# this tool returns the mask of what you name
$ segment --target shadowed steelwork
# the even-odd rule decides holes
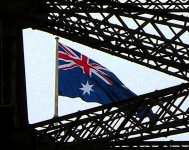
[[[74,145],[83,147],[83,143],[96,144],[100,141],[106,143],[107,141],[111,148],[111,143],[122,142],[126,141],[131,144],[134,141],[140,141],[163,137],[181,133],[188,132],[189,130],[188,117],[188,106],[187,108],[188,99],[187,101],[189,86],[188,84],[181,84],[181,85],[166,89],[139,96],[136,98],[129,99],[122,102],[116,103],[95,108],[84,111],[79,112],[54,119],[49,120],[31,125],[36,129],[39,139],[44,136],[48,137],[51,141],[66,148]],[[134,114],[138,108],[148,104],[149,108],[145,110],[145,115],[141,118],[137,118]],[[151,107],[157,116],[153,121],[149,121],[149,119],[145,117],[149,111]],[[129,104],[132,102],[133,104]]]
[[[189,21],[188,14],[181,16],[178,12],[178,14],[169,13],[165,11],[155,10],[150,10],[147,14],[147,9],[125,3],[124,5],[115,2],[111,2],[107,5],[102,2],[88,1],[77,1],[53,2],[49,1],[44,6],[44,10],[49,11],[46,27],[35,27],[38,29],[46,31],[91,47],[102,51],[125,59],[157,70],[183,79],[188,80],[188,61],[189,47],[187,38]]]
[[[189,79],[189,43],[188,36],[189,24],[188,1],[182,0],[63,0],[35,0],[31,1],[25,0],[0,1],[0,17],[1,69],[1,104],[2,108],[0,108],[1,114],[1,132],[0,141],[10,149],[14,148],[27,150],[44,149],[48,150],[61,149],[113,149],[166,148],[176,147],[183,148],[189,147],[189,142],[175,141],[166,142],[158,141],[148,141],[148,140],[189,132],[188,121],[189,114],[188,103],[189,85],[188,83],[149,93],[117,103],[102,106],[49,120],[28,126],[25,84],[24,64],[23,53],[21,43],[22,41],[20,33],[21,29],[30,28],[41,30],[79,43],[116,56],[188,81]],[[140,107],[148,106],[142,118],[137,118],[135,114]],[[151,108],[157,116],[151,122],[146,116]]]

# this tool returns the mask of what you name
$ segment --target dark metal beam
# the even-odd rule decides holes
[[[123,6],[121,7],[128,6],[136,6],[139,8],[144,8],[149,10],[147,11],[153,10],[175,12],[184,12],[188,13],[188,9],[189,5],[187,0],[163,0],[165,1],[157,0],[158,1],[150,0],[113,0],[102,0],[104,1],[98,0],[81,0],[83,1],[77,0],[72,1],[70,0],[65,0],[63,1],[59,0],[53,1],[55,0],[48,0],[46,1],[48,5],[54,4],[58,4],[57,3],[63,6],[64,7],[71,5],[75,7],[76,5],[84,3],[86,4],[89,3],[93,5],[104,6],[104,11],[106,8],[105,6],[109,5],[116,6]],[[134,9],[133,11],[135,11]]]
[[[124,5],[103,5],[97,2],[96,5],[92,5],[94,1],[88,3],[76,1],[65,1],[64,5],[58,2],[49,2],[43,7],[51,12],[48,17],[49,23],[44,27],[38,29],[52,33],[99,50],[125,59],[157,70],[180,78],[189,81],[188,67],[189,59],[188,61],[189,45],[185,37],[187,37],[189,25],[189,18],[185,16],[176,15],[156,10],[150,10],[134,6]]]
[[[116,103],[102,106],[72,114],[38,123],[32,125],[36,130],[38,136],[46,136],[55,143],[65,148],[75,145],[82,145],[82,143],[88,141],[89,143],[98,142],[110,142],[122,141],[124,140],[128,142],[140,141],[158,138],[161,137],[166,137],[171,135],[184,133],[189,132],[188,112],[189,112],[187,105],[188,101],[188,96],[189,84],[182,84],[177,86],[157,91],[130,99]],[[148,112],[152,108],[156,115],[155,121],[150,121],[145,117]],[[139,108],[141,108],[148,105],[148,110],[146,106],[145,111],[143,118],[137,118],[135,115]]]
[[[27,1],[29,0],[19,0],[15,1],[0,1],[0,21],[4,23],[8,31],[14,29],[14,33],[10,31],[7,37],[11,37],[10,41],[3,42],[5,37],[1,38],[1,43],[3,43],[3,63],[1,70],[3,70],[3,93],[3,104],[10,106],[14,102],[10,109],[0,109],[5,112],[8,111],[7,116],[0,115],[3,122],[7,121],[12,124],[6,128],[7,123],[1,125],[1,132],[6,127],[5,133],[0,136],[1,141],[5,141],[9,138],[7,134],[11,133],[14,125],[22,127],[28,124],[27,119],[26,97],[24,72],[23,51],[20,41],[21,36],[20,32],[22,28],[30,27],[51,33],[77,42],[102,51],[171,75],[189,81],[189,44],[187,40],[189,27],[188,2],[180,0],[167,0],[163,2],[159,0],[150,0],[146,1],[138,0],[127,0],[123,3],[118,0],[64,0],[66,1],[59,0],[55,1],[51,0]],[[189,132],[189,124],[188,120],[189,116],[188,102],[189,88],[189,84],[181,84],[181,85],[143,95],[117,103],[111,104],[49,120],[30,126],[35,128],[39,138],[49,139],[52,143],[52,150],[57,143],[57,148],[68,149],[76,147],[90,149],[92,145],[101,148],[132,148],[137,147],[142,148],[144,145],[152,147],[160,146],[164,147],[173,145],[179,147],[187,147],[189,143],[180,142],[168,143],[158,142],[160,143],[147,142],[145,140]],[[16,59],[5,59],[10,50],[5,50],[7,46],[7,42],[14,42],[9,45]],[[152,108],[157,116],[152,122],[145,117],[149,112]],[[136,113],[140,107],[145,107],[144,114],[141,118],[136,117]],[[5,67],[8,64],[4,60],[13,63]],[[10,29],[7,25],[13,25]],[[22,82],[22,88],[18,87]],[[132,144],[137,141],[141,143]],[[13,86],[15,91],[11,89]],[[22,133],[19,130],[18,134]]]
[[[161,12],[157,10],[149,11],[147,16],[146,13],[147,9],[141,8],[137,8],[136,6],[122,5],[106,5],[105,9],[103,3],[96,2],[97,5],[92,5],[94,1],[86,3],[87,2],[73,1],[65,1],[63,7],[61,3],[49,1],[47,2],[41,2],[33,9],[28,10],[26,14],[20,14],[22,20],[26,20],[21,24],[27,26],[31,21],[34,23],[29,26],[35,28],[52,33],[77,42],[97,49],[102,51],[134,62],[180,78],[189,81],[188,68],[188,44],[184,37],[187,36],[188,24],[189,18],[185,16],[174,15],[166,12]],[[125,20],[126,17],[129,22],[135,23],[136,28],[128,24]],[[167,38],[168,34],[162,29],[166,28],[172,35]],[[95,15],[100,15],[102,18],[95,18]],[[112,23],[112,16],[117,21]],[[154,29],[151,31],[146,29],[148,28]],[[137,10],[137,12],[133,12],[133,10]],[[46,10],[44,14],[43,10]]]
[[[110,142],[103,142],[99,141],[98,143],[92,143],[84,142],[82,145],[82,147],[83,150],[97,150],[95,149],[101,150],[105,150],[103,149],[110,150],[132,150],[137,149],[135,150],[146,149],[162,149],[160,150],[169,149],[188,149],[189,145],[189,142],[187,141],[153,141],[143,142],[145,141],[139,142],[141,141],[135,142],[120,141]],[[70,149],[76,150],[80,148],[81,148],[81,147],[74,146]],[[58,149],[63,150],[69,150],[69,148],[61,148],[61,147]]]

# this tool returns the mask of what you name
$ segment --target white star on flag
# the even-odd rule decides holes
[[[90,95],[90,91],[92,91],[96,92],[92,89],[93,85],[89,85],[88,81],[87,81],[86,85],[81,83],[83,87],[79,89],[83,90],[83,96],[86,92],[87,93]]]

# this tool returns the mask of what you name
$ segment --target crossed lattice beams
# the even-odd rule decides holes
[[[95,149],[102,150],[108,149],[115,150],[122,149],[126,150],[141,149],[153,149],[151,148],[160,149],[176,149],[174,148],[181,149],[188,149],[189,143],[188,141],[150,141],[144,142],[139,141],[131,142],[124,141],[108,142],[103,143],[98,141],[98,144],[94,142],[89,144],[90,143],[84,142],[82,145],[82,147],[83,150],[89,150],[87,149],[93,150],[97,150]],[[69,147],[61,147],[60,145],[59,149],[62,150],[69,150]],[[72,146],[71,149],[73,150],[77,150],[77,149],[81,148],[81,147],[76,146]]]
[[[93,146],[89,145],[89,147],[86,142],[86,149],[89,148],[93,150],[97,149],[100,150],[108,149],[108,148],[113,150],[116,149],[148,149],[156,148],[157,149],[175,149],[175,148],[180,149],[178,148],[184,149],[188,149],[189,142],[187,141],[162,141],[164,142],[157,141],[139,142],[141,141],[131,143],[126,141],[118,141],[114,142],[108,142],[104,144],[100,143],[101,144],[95,145],[93,142]],[[73,149],[78,149],[75,147],[73,147]]]
[[[173,12],[188,12],[189,5],[187,0],[112,0],[110,1],[115,2],[125,4],[137,6],[143,8],[150,10],[163,10],[161,11],[167,10]]]
[[[42,12],[48,18],[40,18],[41,22],[40,26],[33,26],[33,27],[88,46],[125,59],[189,81],[189,65],[189,44],[188,37],[189,27],[188,2],[179,0],[168,0],[164,1],[158,0],[150,0],[146,1],[138,0],[125,0],[125,2],[117,0],[100,1],[90,0],[76,0],[54,1],[50,0],[43,3],[40,7],[41,9],[32,14],[36,10],[30,11],[30,17],[39,20],[34,15]],[[187,147],[189,144],[186,142],[165,143],[161,142],[146,142],[146,140],[155,139],[160,137],[164,137],[176,134],[185,133],[189,131],[188,122],[189,109],[188,108],[188,84],[181,84],[181,85],[163,90],[157,91],[118,103],[103,106],[57,118],[56,118],[32,125],[36,130],[39,138],[43,137],[47,137],[52,141],[63,149],[76,148],[76,149],[90,145],[96,148],[123,148],[127,147],[131,148],[152,147],[170,147],[174,145],[176,147]],[[156,113],[156,118],[152,121],[145,117],[151,109]],[[136,113],[140,107],[146,107],[142,118],[136,117]],[[86,149],[91,149],[91,147],[86,147]]]
[[[189,26],[189,18],[186,16],[182,16],[156,10],[147,11],[147,9],[136,7],[138,6],[124,5],[115,5],[111,4],[107,5],[100,3],[80,1],[66,1],[64,2],[47,2],[45,6],[48,11],[50,11],[48,18],[49,20],[48,25],[39,29],[55,34],[60,36],[97,49],[107,53],[112,54],[117,56],[157,70],[189,81],[188,69],[189,56],[189,47],[187,38]]]
[[[86,142],[92,143],[96,141],[98,143],[99,141],[104,142],[116,143],[118,141],[125,141],[129,142],[136,141],[141,141],[158,138],[160,137],[164,137],[176,134],[184,133],[189,131],[189,124],[188,120],[189,116],[189,110],[187,105],[188,101],[187,98],[188,96],[189,84],[181,84],[181,85],[158,91],[143,95],[117,103],[102,106],[61,117],[34,124],[32,127],[36,129],[39,138],[45,136],[52,140],[55,143],[64,147],[68,147],[72,145],[82,145],[82,142]],[[151,108],[157,116],[154,120],[150,120],[145,117],[149,112]],[[145,107],[143,116],[139,118],[136,116],[135,112],[138,112],[138,108],[142,108]]]
[[[189,5],[187,0],[105,0],[101,1],[97,0],[81,0],[83,1],[77,0],[65,0],[64,2],[60,0],[55,0],[57,1],[52,0],[48,0],[45,2],[52,3],[56,3],[58,2],[60,4],[71,4],[75,6],[75,4],[82,3],[91,3],[105,5],[116,5],[118,4],[123,6],[126,5],[132,6],[136,6],[140,8],[144,8],[150,10],[157,10],[173,12],[188,12]]]

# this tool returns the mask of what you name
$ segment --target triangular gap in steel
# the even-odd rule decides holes
[[[157,55],[160,56],[162,55]],[[167,67],[166,65],[165,68]],[[130,42],[132,42],[131,40]],[[133,57],[134,57],[134,56],[133,55]]]

